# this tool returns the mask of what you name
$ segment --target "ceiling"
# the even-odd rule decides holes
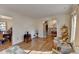
[[[3,14],[12,15],[10,13],[6,12],[6,10],[9,11],[17,13],[22,15],[25,16],[37,19],[37,18],[41,18],[55,15],[60,14],[70,13],[72,6],[73,5],[67,4],[10,4],[12,5],[8,4],[6,5],[4,4],[2,5],[0,5],[0,11],[1,15],[3,12]],[[1,10],[2,10],[2,11],[1,12]]]

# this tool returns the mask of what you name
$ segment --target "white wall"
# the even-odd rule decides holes
[[[13,19],[13,38],[12,42],[13,40],[13,45],[19,43],[23,41],[23,36],[28,30],[32,36],[33,39],[34,35],[33,37],[34,34],[36,29],[34,25],[35,25],[35,23],[33,19],[26,17],[18,15],[16,15]]]

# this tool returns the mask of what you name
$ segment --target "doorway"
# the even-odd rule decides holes
[[[44,21],[43,26],[43,36],[46,37],[50,36],[55,37],[57,37],[57,31],[56,20],[46,20],[48,21]]]

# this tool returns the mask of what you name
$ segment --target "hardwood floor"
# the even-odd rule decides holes
[[[51,38],[44,39],[40,38],[34,38],[36,39],[32,39],[32,41],[28,43],[23,42],[19,44],[20,47],[26,50],[30,50],[41,51],[51,51],[52,49],[53,39]]]
[[[22,42],[18,44],[22,49],[27,50],[29,50],[33,51],[31,50],[36,51],[51,51],[53,46],[53,39],[50,37],[49,37],[45,39],[43,38],[35,38],[31,40],[33,41],[26,43],[27,42]],[[1,45],[0,46],[0,51],[1,51],[8,48],[8,47],[12,46],[11,42],[7,41],[5,44]]]
[[[8,47],[12,46],[12,43],[8,41],[6,42],[2,45],[0,45],[0,51],[1,51],[8,48]]]

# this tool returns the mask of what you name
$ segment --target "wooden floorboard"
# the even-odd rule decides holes
[[[52,49],[52,47],[53,39],[50,37],[46,38],[35,38],[31,40],[33,41],[26,43],[27,42],[22,42],[18,44],[21,48],[25,50],[29,50],[42,51],[51,51]],[[0,51],[1,51],[10,47],[11,46],[12,46],[11,42],[7,41],[5,44],[1,45],[0,46]]]
[[[23,42],[19,44],[20,47],[26,50],[30,50],[41,51],[51,51],[52,49],[52,44],[53,42],[52,41],[54,40],[49,38],[47,39],[35,38],[37,39],[32,39],[32,41],[28,43]]]
[[[12,47],[12,43],[8,41],[3,44],[0,44],[0,51],[1,51],[10,47],[11,45]]]

